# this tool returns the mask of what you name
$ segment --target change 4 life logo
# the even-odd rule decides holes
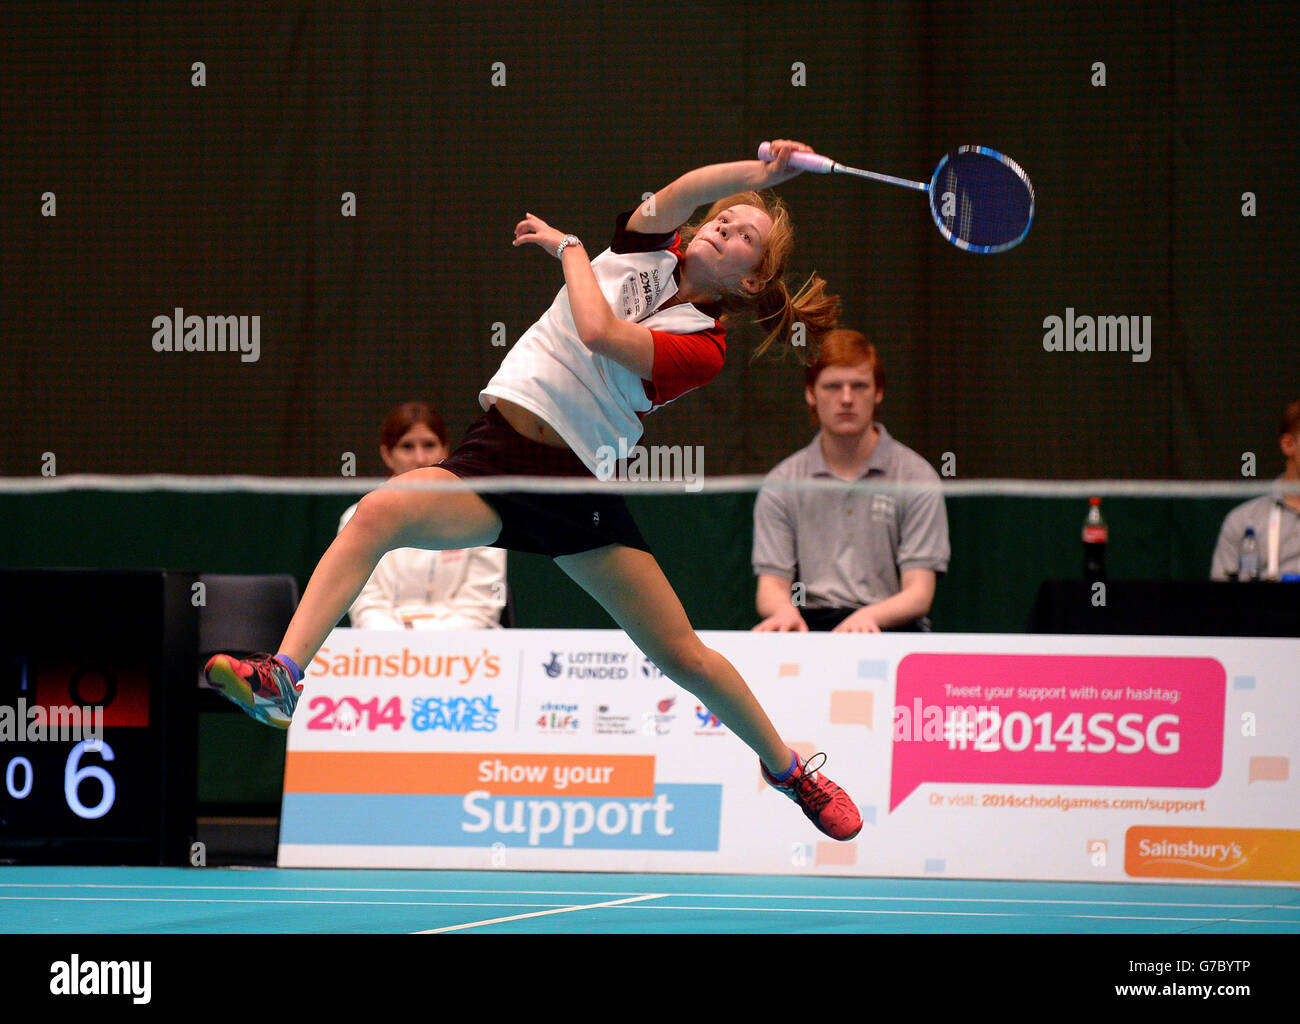
[[[536,723],[540,733],[576,733],[579,728],[578,703],[546,702],[541,705]]]

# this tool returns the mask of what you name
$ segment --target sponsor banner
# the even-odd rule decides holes
[[[285,795],[285,811],[303,823],[294,837],[297,843],[442,847],[480,847],[506,844],[527,849],[717,851],[719,839],[720,785],[662,785],[644,799],[606,796],[578,797],[576,793],[537,799],[508,795],[498,790],[476,789],[462,795],[295,793]]]
[[[1126,834],[1125,865],[1128,874],[1137,877],[1187,879],[1261,881],[1300,881],[1300,830],[1280,829],[1133,827]]]
[[[787,742],[804,757],[826,752],[826,773],[852,794],[865,824],[856,841],[838,844],[819,834],[790,801],[762,783],[754,756],[699,699],[670,680],[620,632],[519,630],[424,633],[335,630],[308,671],[305,693],[289,734],[280,852],[282,866],[462,867],[525,870],[728,872],[1117,881],[1300,883],[1300,785],[1292,768],[1300,751],[1300,701],[1295,701],[1296,640],[978,635],[702,633],[702,640],[736,665]]]
[[[286,761],[284,793],[456,794],[484,786],[503,794],[537,794],[651,796],[653,789],[653,757],[634,755],[602,755],[586,757],[547,754],[411,753],[341,751],[337,752],[303,752]]]
[[[895,705],[895,747],[890,804],[891,811],[923,782],[1046,783],[1087,786],[1210,787],[1220,777],[1226,671],[1216,659],[1089,656],[956,654],[917,654],[906,655],[898,666]]]

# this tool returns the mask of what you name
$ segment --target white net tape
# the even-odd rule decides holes
[[[1262,479],[1216,481],[1090,480],[944,479],[940,483],[861,480],[851,483],[823,478],[773,482],[772,486],[789,489],[842,491],[848,488],[879,493],[933,492],[937,487],[945,496],[992,496],[1057,498],[1118,497],[1172,498],[1249,498],[1270,493],[1300,494],[1300,483]],[[383,486],[452,492],[465,490],[466,482],[419,482],[394,478],[285,478],[258,476],[119,475],[72,474],[67,476],[10,478],[0,479],[0,494],[44,494],[71,491],[217,493],[235,492],[302,495],[362,494]],[[599,481],[594,478],[514,477],[474,478],[468,485],[472,490],[492,492],[577,493],[595,490],[628,494],[731,493],[758,492],[766,478],[759,475],[735,475],[685,481],[621,480]]]

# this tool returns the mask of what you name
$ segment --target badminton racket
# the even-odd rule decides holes
[[[1032,183],[1021,166],[1000,152],[981,146],[962,146],[943,156],[928,184],[847,166],[822,155],[801,151],[790,154],[789,165],[804,171],[853,175],[928,193],[932,218],[945,239],[964,251],[982,254],[998,253],[1011,249],[1025,239],[1033,220],[1035,200]],[[768,162],[774,159],[769,142],[759,146],[759,159]]]

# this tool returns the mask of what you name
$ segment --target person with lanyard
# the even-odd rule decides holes
[[[787,162],[802,143],[778,139],[771,162],[748,160],[700,167],[677,178],[642,205],[618,217],[611,245],[593,260],[580,240],[529,213],[515,225],[513,245],[535,245],[561,263],[565,283],[546,313],[516,342],[478,398],[485,414],[471,426],[460,446],[438,466],[403,474],[402,482],[464,485],[449,491],[387,485],[362,497],[355,514],[322,556],[276,654],[242,659],[216,654],[205,669],[209,682],[256,718],[286,729],[302,692],[302,672],[387,550],[397,547],[461,548],[484,544],[547,555],[606,610],[644,654],[672,680],[690,692],[758,756],[762,777],[830,837],[847,841],[859,833],[863,820],[852,798],[820,771],[824,753],[804,761],[781,737],[743,678],[726,658],[703,644],[620,495],[600,492],[598,451],[631,446],[642,436],[642,417],[712,380],[724,366],[726,326],[743,316],[757,320],[768,334],[759,350],[793,339],[797,322],[813,337],[830,329],[839,317],[839,301],[816,276],[792,296],[782,275],[793,246],[793,230],[784,203],[764,191],[799,174]],[[474,491],[474,482],[497,476],[544,476],[593,482],[591,492]],[[710,207],[702,222],[686,224],[702,205]]]
[[[1246,502],[1232,509],[1223,521],[1212,558],[1210,576],[1215,580],[1238,578],[1241,570],[1241,552],[1243,541],[1249,531],[1256,541],[1259,579],[1278,580],[1290,577],[1300,579],[1300,492],[1284,489],[1283,485],[1300,486],[1300,398],[1286,406],[1279,427],[1279,444],[1284,460],[1283,473],[1276,479],[1271,493]]]

